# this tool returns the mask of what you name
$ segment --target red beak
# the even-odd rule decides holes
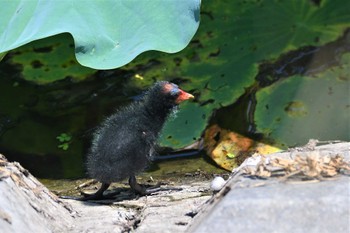
[[[175,104],[178,104],[182,102],[191,98],[195,98],[194,97],[193,95],[186,92],[180,89],[180,93],[175,102],[177,103]]]

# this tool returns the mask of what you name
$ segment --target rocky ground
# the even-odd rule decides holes
[[[0,161],[0,189],[2,194],[0,198],[0,222],[1,232],[117,232],[183,232],[189,225],[199,210],[213,195],[209,188],[211,182],[203,177],[191,177],[183,180],[182,184],[176,184],[162,185],[163,188],[170,187],[175,190],[161,191],[153,195],[140,197],[136,196],[126,187],[122,188],[122,192],[113,199],[109,200],[83,202],[75,200],[60,198],[50,191],[18,163],[9,163],[1,154]],[[95,184],[87,186],[94,188]]]
[[[349,175],[350,143],[340,143],[318,146],[312,142],[306,146],[267,156],[254,155],[235,170],[222,190],[214,194],[210,188],[210,180],[190,178],[181,183],[162,185],[178,189],[159,192],[151,196],[137,197],[124,188],[118,196],[111,200],[82,202],[74,200],[60,199],[17,163],[8,163],[3,155],[0,158],[0,224],[1,232],[186,232],[327,232],[350,232],[350,180]]]

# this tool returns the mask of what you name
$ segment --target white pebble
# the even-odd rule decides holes
[[[222,177],[218,176],[216,177],[212,180],[212,181],[210,186],[211,190],[216,191],[220,191],[225,184],[226,182]]]

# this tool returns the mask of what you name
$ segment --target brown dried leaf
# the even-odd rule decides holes
[[[320,151],[313,151],[305,156],[297,155],[294,159],[276,158],[272,159],[269,164],[271,166],[274,168],[281,168],[279,169],[272,169],[268,167],[265,162],[266,159],[263,156],[260,163],[256,167],[250,168],[245,172],[248,174],[257,176],[262,177],[269,177],[279,175],[281,175],[281,171],[282,169],[282,174],[286,178],[297,176],[302,176],[310,178],[322,179],[322,177],[331,177],[335,176],[340,173],[342,169],[345,170],[350,171],[350,164],[344,161],[344,157],[340,155],[333,156],[321,156]]]

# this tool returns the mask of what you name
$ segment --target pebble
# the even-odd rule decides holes
[[[225,184],[226,182],[222,177],[218,176],[216,177],[215,177],[212,181],[210,185],[211,190],[216,191],[220,191]]]

